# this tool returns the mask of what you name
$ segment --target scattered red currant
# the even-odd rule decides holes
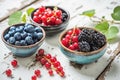
[[[13,67],[17,67],[18,65],[17,60],[13,60],[12,62],[11,60],[11,64]]]
[[[50,69],[51,68],[51,64],[48,62],[46,62],[45,65],[46,69]]]
[[[42,56],[44,55],[44,49],[40,49],[38,52],[39,55]]]
[[[53,72],[50,68],[48,71],[48,72],[50,76],[53,76]]]
[[[7,69],[5,72],[8,77],[11,77],[12,75],[12,70],[11,69]]]
[[[35,70],[34,73],[38,78],[39,76],[40,78],[41,74],[40,70]]]
[[[31,80],[37,80],[37,76],[35,75],[34,74],[31,78]]]

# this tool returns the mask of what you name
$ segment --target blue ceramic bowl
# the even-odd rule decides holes
[[[59,39],[60,47],[61,52],[71,61],[79,64],[85,64],[89,63],[94,62],[104,55],[104,54],[106,50],[107,42],[106,40],[106,44],[104,46],[97,50],[89,52],[84,52],[74,51],[69,49],[62,44],[61,41],[64,36],[68,30],[64,32],[60,35]]]
[[[41,46],[45,38],[45,31],[40,27],[39,27],[42,31],[43,32],[43,36],[42,39],[35,43],[31,45],[25,46],[19,46],[13,45],[7,42],[4,38],[4,36],[6,33],[11,26],[10,26],[10,27],[9,27],[3,31],[1,38],[2,36],[2,40],[7,48],[13,53],[13,55],[20,57],[27,57],[33,55],[40,46],[40,44]],[[14,26],[16,26],[14,27],[25,25],[24,22],[23,24],[19,24],[11,25]],[[36,27],[38,26],[36,26],[32,24],[32,25]]]
[[[30,18],[31,22],[38,26],[41,26],[45,31],[47,36],[52,36],[64,30],[67,26],[69,24],[70,14],[68,11],[60,7],[57,8],[68,15],[66,15],[66,20],[62,23],[58,25],[46,26],[43,25],[35,22],[34,20],[33,22],[33,16],[35,11],[39,9],[38,8],[34,10],[31,14]],[[53,9],[55,6],[44,6],[47,8]]]

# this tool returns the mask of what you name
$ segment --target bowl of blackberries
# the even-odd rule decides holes
[[[60,48],[61,52],[71,61],[79,64],[85,64],[89,63],[94,62],[104,55],[104,54],[106,50],[107,43],[105,35],[104,35],[98,31],[92,28],[84,27],[74,27],[74,28],[67,30],[62,33],[61,34],[59,38]]]
[[[28,23],[22,23],[20,24],[16,24],[9,27],[4,30],[1,37],[2,37],[2,41],[4,42],[6,46],[13,54],[14,55],[20,57],[25,57],[33,55],[36,51],[42,44],[45,38],[45,33],[44,29],[35,25]]]
[[[66,10],[62,8],[54,6],[42,6],[34,10],[31,14],[30,18],[31,22],[32,22],[36,25],[41,26],[45,31],[47,36],[50,36],[55,35],[55,34],[60,32],[64,30],[67,26],[69,22],[70,16],[69,12]]]

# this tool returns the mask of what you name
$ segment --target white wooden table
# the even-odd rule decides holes
[[[29,65],[32,64],[33,58],[34,60],[35,55],[25,58],[16,58],[19,64],[19,67],[14,69],[14,68],[11,67],[10,62],[10,61],[14,59],[12,55],[9,54],[10,52],[5,46],[0,37],[0,79],[1,80],[30,80],[32,75],[33,75],[35,69],[40,69],[42,74],[42,77],[38,78],[38,80],[120,80],[120,54],[116,55],[113,52],[117,47],[119,43],[120,39],[119,41],[120,38],[117,39],[110,44],[108,44],[107,50],[105,54],[96,62],[90,64],[84,65],[79,65],[75,64],[71,65],[71,64],[67,58],[62,54],[58,47],[58,40],[59,34],[55,36],[50,38],[47,37],[44,42],[42,46],[39,48],[44,48],[47,53],[51,53],[54,57],[56,55],[58,60],[59,60],[64,68],[65,74],[66,72],[66,76],[65,78],[61,78],[60,76],[56,74],[52,77],[49,76],[46,69],[43,67],[41,67],[39,63],[29,69],[28,68]],[[102,16],[106,16],[106,18],[111,19],[110,14],[113,10],[114,7],[120,4],[120,0],[0,0],[0,36],[3,30],[8,27],[8,16],[12,13],[19,10],[25,10],[29,7],[34,7],[36,8],[42,5],[56,5],[62,7],[66,9],[70,12],[70,16],[71,16],[70,22],[66,29],[68,29],[75,26],[75,25],[82,26],[86,26],[90,27],[94,25],[92,21],[89,20],[89,18],[83,16],[79,16],[79,14],[86,10],[95,9],[96,11],[96,16],[100,17]],[[9,68],[10,68],[14,71],[13,76],[15,78],[8,78],[4,73],[5,70]],[[111,56],[115,56],[113,57],[111,59]],[[119,37],[120,35],[120,34],[118,35]],[[8,56],[7,58],[5,57]]]

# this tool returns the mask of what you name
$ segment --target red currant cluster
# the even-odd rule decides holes
[[[81,30],[79,28],[75,28],[73,29],[72,29],[67,32],[66,31],[65,37],[63,37],[61,41],[63,45],[71,50],[79,50],[78,39],[78,35],[80,34]]]
[[[56,58],[56,57],[51,56],[51,54],[44,54],[44,49],[40,49],[38,52],[38,54],[36,54],[36,60],[39,61],[40,61],[40,63],[44,66],[45,66],[48,71],[49,75],[51,76],[55,75],[53,74],[53,70],[55,70],[57,74],[58,74],[62,77],[66,76],[65,75],[65,71],[64,73],[63,68],[60,63]]]
[[[13,60],[12,59],[11,64],[15,69],[18,65],[18,64],[17,60]],[[7,69],[5,72],[8,77],[11,77],[12,75],[12,70],[11,69]]]
[[[54,9],[43,7],[45,6],[42,6],[36,10],[33,15],[33,19],[35,22],[46,26],[51,25],[58,25],[62,23],[62,11],[60,10],[56,7]]]

